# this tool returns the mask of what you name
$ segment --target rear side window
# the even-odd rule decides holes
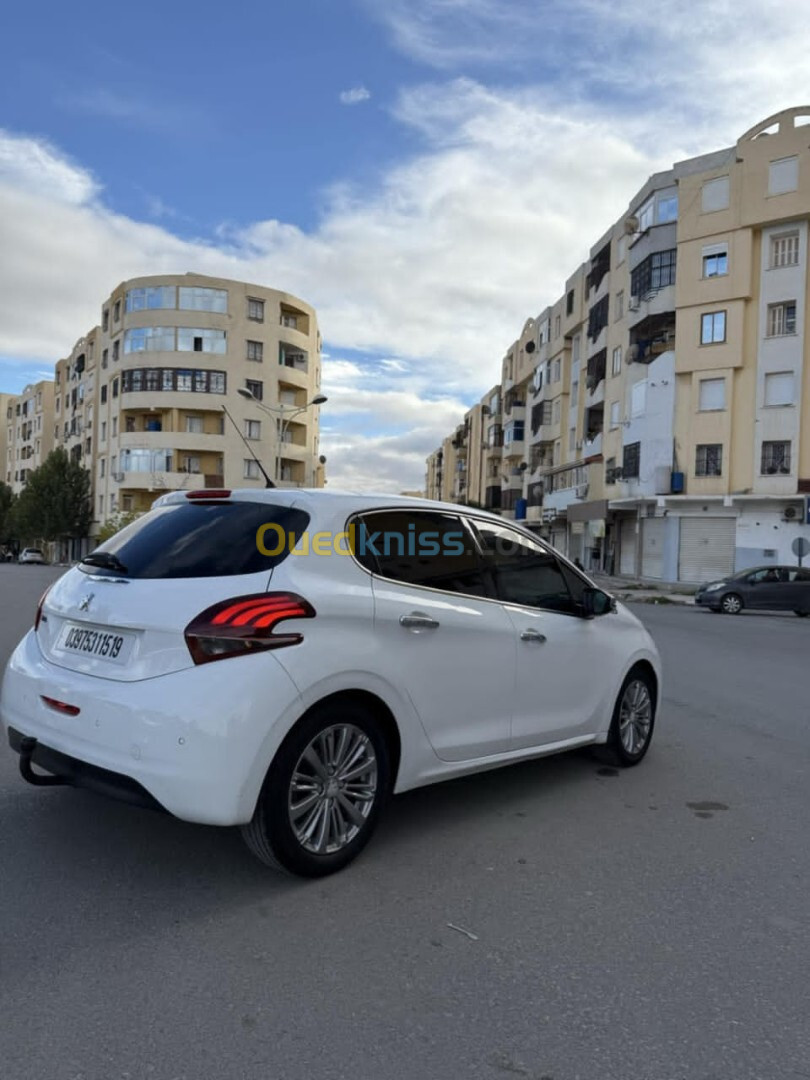
[[[529,538],[509,528],[477,521],[476,528],[493,571],[498,598],[506,602],[570,614],[576,610],[567,580],[555,555]]]
[[[465,595],[491,597],[493,593],[489,577],[483,566],[473,537],[463,521],[454,514],[416,510],[389,510],[361,515],[355,520],[354,555],[366,569],[383,577],[409,585],[417,585]]]
[[[105,573],[137,579],[171,579],[241,575],[271,570],[285,559],[308,525],[309,515],[299,509],[257,502],[189,502],[154,509],[114,536],[91,554],[93,561],[103,562],[103,553],[113,557],[108,567],[83,563],[80,568],[89,573]],[[263,547],[274,554],[262,554],[257,545],[257,531],[265,524],[277,525],[288,539],[291,533],[294,540],[280,543],[278,528],[263,534]]]

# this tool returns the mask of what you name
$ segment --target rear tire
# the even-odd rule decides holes
[[[390,791],[391,771],[389,747],[373,712],[361,703],[348,699],[317,707],[300,721],[286,737],[269,768],[251,821],[241,827],[243,838],[254,855],[269,867],[305,877],[321,877],[341,870],[357,857],[370,839]]]
[[[604,747],[604,756],[614,764],[623,767],[631,767],[639,764],[648,751],[654,730],[657,699],[657,689],[654,677],[647,669],[636,667],[629,672],[619,693],[614,710],[607,741]]]
[[[742,597],[735,593],[729,593],[724,595],[721,601],[721,609],[724,614],[731,615],[737,615],[743,610],[744,604]]]

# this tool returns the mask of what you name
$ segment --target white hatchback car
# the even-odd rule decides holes
[[[36,548],[24,548],[17,559],[20,564],[44,564],[45,560],[42,551]]]
[[[649,749],[660,692],[659,657],[640,621],[529,532],[491,514],[435,502],[299,490],[174,492],[63,575],[41,600],[34,625],[11,656],[1,689],[0,714],[25,779],[38,784],[69,783],[163,810],[190,822],[241,826],[248,845],[265,863],[307,876],[325,875],[350,863],[368,841],[389,793],[588,744],[601,744],[619,765],[635,765]]]

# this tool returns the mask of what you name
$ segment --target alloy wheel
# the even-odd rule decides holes
[[[635,756],[643,750],[650,736],[652,724],[653,709],[650,691],[646,683],[640,679],[635,679],[627,684],[622,697],[619,716],[619,732],[623,748],[628,755]]]
[[[293,832],[301,846],[313,854],[328,855],[340,851],[358,835],[374,805],[378,782],[378,767],[373,745],[364,731],[352,724],[337,724],[324,729],[313,738],[301,755],[293,772],[288,794],[288,815]]]
[[[722,605],[721,605],[724,612],[728,614],[738,614],[741,610],[743,605],[741,599],[735,594],[731,594],[723,598]]]

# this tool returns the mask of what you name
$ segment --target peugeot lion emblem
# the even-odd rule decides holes
[[[89,608],[94,597],[94,593],[90,592],[84,596],[79,605],[79,611],[87,611]]]

